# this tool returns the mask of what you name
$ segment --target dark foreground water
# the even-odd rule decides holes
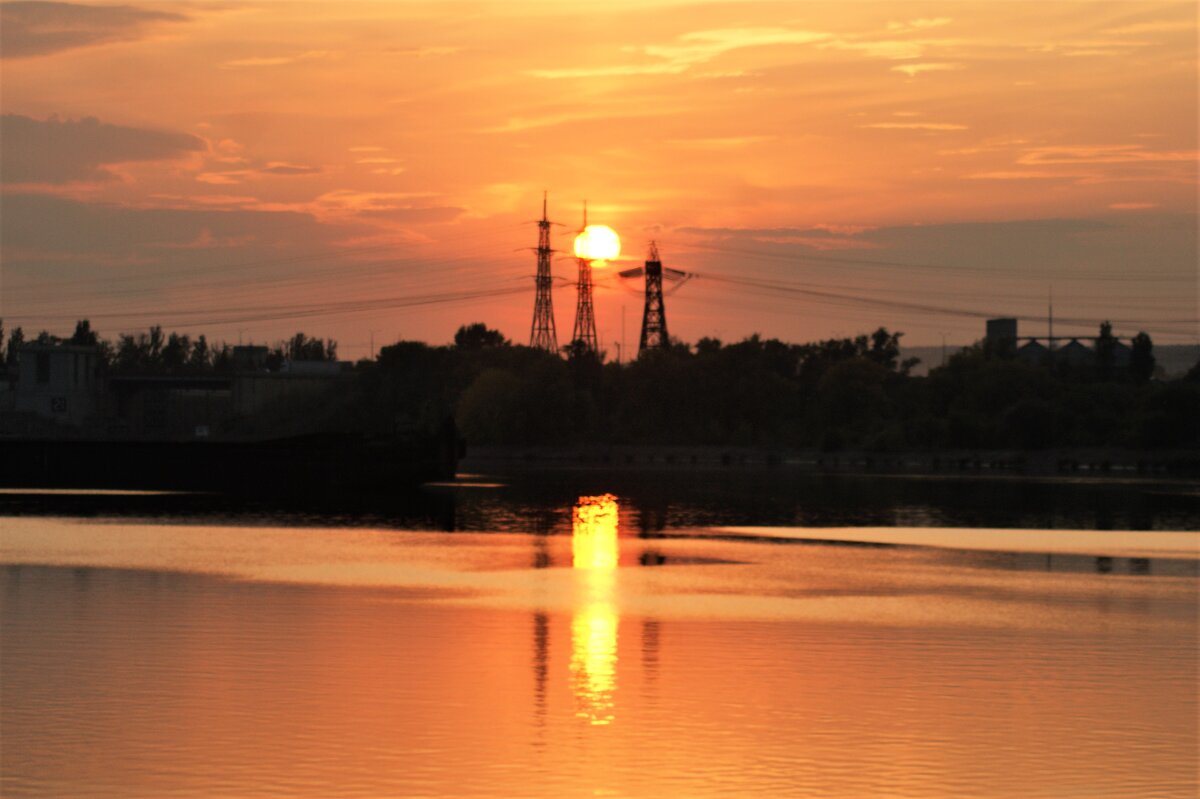
[[[164,495],[0,495],[0,793],[6,796],[365,796],[1196,797],[1198,789],[1200,642],[1195,487],[1190,485],[826,479],[766,474],[621,475],[581,473],[472,477],[404,498],[276,504]]]

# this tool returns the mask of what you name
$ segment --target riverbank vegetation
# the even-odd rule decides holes
[[[337,426],[373,430],[434,428],[452,416],[469,442],[496,445],[546,445],[579,443],[704,445],[882,451],[961,449],[1034,449],[1068,447],[1200,448],[1200,364],[1181,380],[1154,380],[1153,342],[1141,333],[1126,364],[1115,362],[1102,329],[1091,359],[1031,362],[1002,347],[979,344],[959,352],[923,377],[910,374],[914,362],[900,360],[900,333],[881,328],[867,335],[797,345],[755,336],[729,344],[708,337],[692,345],[676,342],[626,363],[615,363],[579,347],[565,347],[562,356],[510,343],[498,332],[478,323],[461,327],[452,345],[438,346],[407,340],[383,348],[376,359],[357,362],[346,392],[328,410],[339,417]],[[36,341],[97,346],[110,373],[182,375],[234,371],[233,348],[155,329],[106,342],[83,320],[69,339],[40,335]],[[336,343],[299,334],[274,346],[258,368],[275,371],[287,360],[336,360]],[[24,337],[14,329],[5,348],[11,360]]]

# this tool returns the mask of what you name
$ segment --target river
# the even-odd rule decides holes
[[[141,797],[636,797],[797,796],[828,797],[1195,797],[1197,793],[1200,548],[1200,493],[1194,483],[822,477],[774,471],[608,472],[581,470],[472,476],[392,497],[285,503],[196,495],[95,492],[0,492],[0,793],[6,796]]]

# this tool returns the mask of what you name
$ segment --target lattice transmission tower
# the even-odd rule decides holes
[[[656,243],[651,241],[649,256],[645,263],[645,303],[639,348],[639,352],[654,348],[665,349],[669,346],[669,339],[663,294],[663,269]]]
[[[694,277],[694,273],[690,273],[663,267],[661,261],[656,243],[651,241],[648,258],[643,266],[619,272],[618,277],[625,279],[645,276],[645,301],[639,349],[639,354],[651,349],[669,349],[669,338],[664,299],[664,279],[673,282],[672,291],[678,289],[683,283]]]
[[[532,348],[542,349],[552,353],[558,353],[556,333],[551,292],[552,285],[551,258],[553,251],[550,244],[550,222],[547,215],[547,200],[544,192],[543,201],[543,217],[538,221],[539,237],[537,252],[536,297],[531,329],[530,344]]]
[[[584,258],[578,258],[577,306],[572,341],[573,346],[576,342],[580,342],[585,350],[593,353],[598,351],[596,327],[593,305],[592,278],[592,269],[591,262]],[[583,213],[583,230],[587,229],[587,210],[585,201]]]

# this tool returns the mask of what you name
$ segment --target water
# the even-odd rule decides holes
[[[385,503],[337,502],[298,507],[171,495],[0,495],[0,793],[6,796],[151,797],[174,796],[444,796],[1193,797],[1197,795],[1200,543],[1196,534],[1194,485],[1129,483],[1115,489],[1083,483],[974,485],[955,481],[820,481],[775,475],[694,476],[681,482],[582,472],[476,477]],[[979,492],[1032,496],[1023,509],[1000,508],[990,517]],[[1005,529],[1021,513],[1062,522],[1030,531]],[[1140,522],[1158,533],[1098,529],[1112,522]],[[903,523],[917,513],[941,526]],[[991,529],[963,522],[974,513]]]

